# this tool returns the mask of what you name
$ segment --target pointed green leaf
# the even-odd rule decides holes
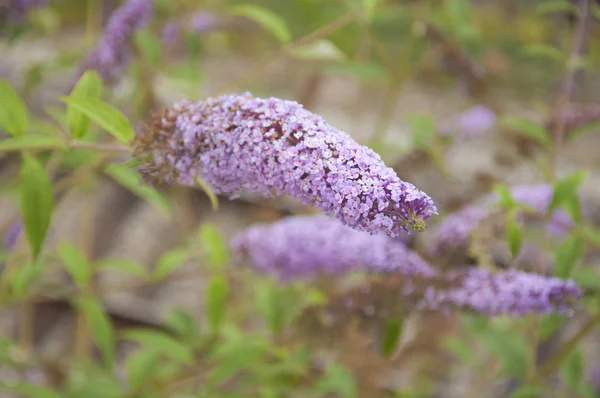
[[[548,146],[551,142],[549,134],[547,130],[543,126],[536,122],[528,119],[515,117],[506,117],[502,119],[502,124],[506,127],[519,132],[528,136],[544,146]]]
[[[167,215],[171,214],[170,206],[167,198],[155,189],[147,185],[143,184],[141,175],[135,170],[122,165],[112,165],[103,170],[110,176],[121,185],[129,190],[136,195],[152,204]]]
[[[188,250],[184,248],[177,248],[166,251],[159,258],[156,265],[153,276],[157,280],[161,280],[167,276],[175,270],[181,266],[184,265],[189,256]]]
[[[585,245],[582,239],[576,236],[569,236],[563,240],[556,250],[555,271],[557,277],[564,278],[569,278],[577,262],[583,254]]]
[[[322,393],[335,393],[344,398],[352,398],[356,397],[356,383],[353,375],[349,369],[341,365],[330,365],[327,369],[325,376],[315,384],[315,390]]]
[[[142,349],[133,352],[127,359],[125,365],[127,372],[127,380],[134,389],[139,387],[148,381],[152,379],[156,372],[157,367],[160,366],[160,352],[150,347]]]
[[[21,195],[21,209],[25,231],[29,242],[33,258],[37,259],[50,224],[51,219],[54,206],[54,200],[52,186],[45,170],[36,158],[25,153],[22,158],[20,187]]]
[[[77,286],[81,288],[87,285],[92,276],[92,266],[84,254],[84,253],[71,242],[63,241],[58,245],[57,252],[67,271]]]
[[[66,144],[60,139],[56,137],[39,135],[26,135],[5,139],[0,141],[0,152],[7,151],[41,150],[66,149]]]
[[[542,15],[559,12],[562,13],[572,13],[576,14],[578,10],[576,6],[569,1],[565,0],[547,0],[537,4],[536,8],[536,12],[538,15]]]
[[[498,201],[498,205],[502,208],[509,209],[509,210],[514,208],[516,204],[512,196],[511,190],[507,185],[503,184],[496,184],[493,189],[494,193],[498,196],[499,200]]]
[[[403,328],[404,323],[402,317],[397,316],[390,319],[386,320],[386,325],[381,345],[381,350],[384,355],[388,357],[394,353],[402,336]]]
[[[148,29],[144,29],[136,32],[134,36],[134,39],[137,47],[140,51],[144,59],[151,65],[155,67],[160,63],[161,57],[161,43],[158,37],[149,30]]]
[[[518,254],[520,250],[522,245],[523,235],[522,229],[514,215],[509,217],[507,224],[507,240],[511,254],[514,258]]]
[[[524,47],[522,51],[523,55],[530,56],[528,57],[538,58],[555,61],[556,62],[563,62],[565,59],[565,53],[559,49],[555,47],[549,45],[541,44],[532,44]]]
[[[579,187],[588,176],[589,172],[585,170],[581,170],[575,172],[568,176],[558,181],[554,184],[553,196],[548,211],[550,213],[555,209],[574,197],[578,197],[578,191]]]
[[[569,352],[563,361],[560,370],[560,374],[561,378],[570,390],[575,393],[580,391],[581,388],[584,381],[583,377],[585,373],[584,368],[583,357],[580,349],[576,348]]]
[[[194,359],[193,353],[191,348],[164,332],[154,330],[138,328],[140,329],[133,329],[127,330],[121,335],[125,339],[135,341],[181,364],[192,364]]]
[[[0,79],[0,127],[6,131],[10,136],[21,136],[26,133],[28,125],[28,112],[22,99],[12,85],[4,79]]]
[[[27,263],[16,268],[10,275],[10,284],[12,292],[16,299],[25,296],[31,284],[40,274],[41,269],[33,263]]]
[[[135,134],[127,118],[116,108],[109,104],[96,99],[88,98],[66,97],[61,99],[74,109],[77,109],[108,132],[124,143],[129,143]]]
[[[94,298],[83,298],[76,301],[76,305],[83,313],[87,323],[92,333],[95,342],[99,349],[108,368],[112,368],[115,361],[115,340],[114,331],[109,317],[99,302]]]
[[[208,258],[210,265],[216,268],[221,268],[228,264],[228,248],[225,240],[219,230],[213,225],[205,222],[200,228],[199,233],[200,240],[204,249],[208,255]]]
[[[81,77],[73,89],[70,95],[70,98],[99,100],[101,96],[102,88],[101,80],[96,71],[91,70],[87,70]],[[68,127],[72,137],[77,139],[83,137],[90,125],[91,120],[88,116],[75,107],[69,104],[67,107],[67,111],[66,115]]]
[[[282,43],[289,43],[291,40],[291,34],[285,21],[281,17],[270,10],[254,4],[244,4],[234,7],[231,11],[232,14],[243,16],[252,20],[260,25],[268,31]]]
[[[206,294],[206,303],[207,319],[212,331],[215,332],[219,330],[224,319],[226,309],[226,305],[229,289],[227,279],[221,275],[216,275],[209,282]]]

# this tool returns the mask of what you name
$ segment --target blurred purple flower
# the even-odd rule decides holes
[[[493,111],[486,107],[479,105],[457,115],[442,123],[440,127],[440,134],[448,136],[451,135],[460,138],[470,138],[478,135],[492,128],[496,122],[496,115]]]
[[[249,260],[249,264],[258,271],[276,276],[286,281],[313,276],[317,274],[342,274],[353,271],[362,270],[400,273],[404,275],[433,275],[435,270],[415,253],[408,249],[400,239],[394,239],[382,234],[372,236],[366,233],[355,230],[343,225],[337,220],[324,216],[296,216],[285,218],[272,224],[261,224],[252,226],[234,236],[231,242],[232,249]]]
[[[216,14],[212,12],[208,11],[200,11],[192,15],[190,22],[190,27],[192,31],[198,34],[202,34],[210,31],[216,28],[218,24],[218,20]]]
[[[148,180],[195,185],[197,176],[206,181],[216,193],[234,195],[243,190],[267,196],[287,194],[306,204],[313,205],[357,230],[373,233],[384,231],[393,238],[409,230],[423,231],[426,227],[425,220],[438,212],[431,198],[411,184],[401,180],[391,168],[387,167],[374,151],[355,142],[351,137],[327,124],[323,118],[306,110],[299,103],[275,98],[263,99],[246,94],[224,96],[194,103],[185,99],[157,117],[137,135],[134,145],[135,154],[146,162],[142,170]]]
[[[181,39],[181,28],[178,21],[175,19],[169,19],[165,24],[162,29],[161,36],[163,44],[170,46],[174,44]]]
[[[417,308],[438,311],[446,311],[455,307],[467,309],[490,316],[505,314],[516,316],[521,316],[529,313],[542,314],[553,312],[570,312],[573,302],[582,295],[582,291],[573,281],[524,272],[512,269],[505,271],[494,272],[488,269],[472,268],[466,270],[453,271],[444,275],[449,287],[441,287],[429,286]]]
[[[19,219],[11,224],[7,230],[5,236],[5,247],[9,250],[13,249],[17,241],[22,229],[22,221]]]
[[[600,393],[600,363],[595,363],[590,367],[587,375],[587,379],[588,381],[597,393]]]
[[[86,69],[91,69],[96,70],[104,81],[109,82],[114,82],[122,73],[128,63],[131,56],[131,38],[135,30],[142,28],[150,19],[152,12],[152,0],[127,0],[127,2],[113,12],[108,21],[104,33],[96,47],[90,51],[86,57],[79,66],[78,71],[78,78]]]
[[[497,194],[489,194],[480,203],[467,205],[457,212],[450,215],[432,229],[428,242],[428,249],[431,254],[440,254],[444,248],[457,248],[466,246],[469,241],[469,234],[478,227],[480,221],[492,214],[493,208],[498,202]],[[511,193],[514,200],[529,206],[541,216],[546,213],[553,196],[553,187],[549,184],[535,184],[533,185],[519,185],[511,187]],[[571,217],[561,209],[557,209],[552,214],[549,221],[546,225],[547,232],[554,236],[563,236],[573,224]]]
[[[0,4],[0,15],[4,14],[9,22],[18,23],[22,21],[26,17],[27,13],[36,8],[40,8],[46,5],[46,0],[8,0]]]

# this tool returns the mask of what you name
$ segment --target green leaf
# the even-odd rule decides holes
[[[404,324],[402,317],[394,317],[386,320],[386,324],[383,337],[382,339],[381,348],[382,353],[387,357],[388,357],[394,353],[402,336]]]
[[[140,349],[132,353],[127,359],[125,365],[127,373],[127,379],[132,388],[136,389],[143,385],[147,382],[152,379],[155,374],[156,369],[160,364],[159,360],[161,355],[160,352],[150,347],[148,348]]]
[[[564,323],[565,319],[565,315],[558,313],[551,313],[549,314],[545,314],[540,316],[540,338],[542,341],[547,339],[551,337]]]
[[[289,43],[291,40],[291,34],[285,21],[281,17],[270,10],[253,4],[245,4],[234,7],[231,11],[231,14],[243,16],[252,20],[260,25],[268,31],[282,43]]]
[[[356,383],[354,377],[349,369],[341,365],[329,365],[323,378],[316,383],[315,390],[322,393],[335,393],[344,398],[352,398],[356,397]]]
[[[538,398],[544,396],[549,392],[552,391],[550,387],[546,385],[523,385],[511,393],[510,398]]]
[[[24,227],[29,243],[33,259],[37,259],[50,224],[51,219],[54,206],[54,200],[52,186],[45,170],[36,158],[27,154],[23,154],[21,166],[21,179],[20,183],[21,203],[21,209]]]
[[[33,263],[26,263],[28,264],[21,265],[17,268],[12,271],[10,275],[10,284],[12,292],[15,298],[20,298],[26,295],[29,287],[34,280],[39,276],[41,269]]]
[[[101,96],[102,88],[101,80],[96,71],[91,70],[87,70],[81,77],[73,89],[70,95],[71,98],[80,99],[86,99],[99,100]],[[83,137],[90,125],[90,118],[73,106],[69,104],[67,107],[67,111],[66,115],[68,127],[72,137],[77,139]]]
[[[351,75],[362,82],[388,82],[390,77],[388,72],[384,67],[377,63],[373,62],[362,62],[349,61],[345,62],[341,62],[328,66],[325,70],[330,73]]]
[[[508,186],[504,184],[496,184],[493,188],[494,193],[499,197],[498,205],[502,208],[509,209],[509,210],[514,208],[516,204],[512,196],[512,192]]]
[[[0,125],[10,136],[21,136],[26,133],[28,125],[28,113],[23,101],[17,92],[9,82],[4,79],[0,79]]]
[[[569,278],[577,262],[583,254],[585,245],[582,239],[576,236],[569,236],[563,240],[556,250],[555,271],[556,276],[563,278]]]
[[[191,347],[187,346],[168,334],[154,330],[138,328],[140,329],[133,329],[127,330],[121,335],[125,339],[135,341],[143,345],[180,364],[191,364],[194,360],[194,356]]]
[[[198,185],[205,193],[208,197],[211,203],[211,206],[213,211],[217,211],[219,207],[219,203],[218,198],[215,194],[208,186],[200,177],[196,177],[195,180]]]
[[[127,144],[134,137],[135,133],[126,117],[116,108],[109,104],[96,99],[87,98],[87,99],[72,97],[63,97],[62,100],[75,109],[78,110],[122,142]]]
[[[506,117],[502,119],[502,124],[506,127],[519,132],[528,136],[544,146],[548,146],[551,142],[549,134],[547,130],[543,126],[538,123],[528,119],[515,117]]]
[[[470,341],[469,342],[465,341],[458,336],[449,336],[443,340],[443,347],[455,356],[462,362],[472,367],[476,366],[478,359],[476,354]]]
[[[100,260],[97,264],[99,268],[104,269],[115,269],[131,275],[143,277],[147,277],[147,272],[143,265],[132,260],[128,259],[121,259],[113,258],[111,259],[104,259]]]
[[[161,43],[158,37],[148,29],[144,29],[142,30],[138,30],[134,35],[134,39],[137,47],[140,51],[144,59],[152,66],[157,67],[160,62],[161,58]]]
[[[584,371],[583,357],[580,349],[575,348],[569,352],[562,362],[560,370],[560,375],[562,380],[572,392],[579,392],[584,382],[583,377],[585,372]]]
[[[37,150],[66,149],[66,144],[60,139],[56,137],[39,135],[24,135],[10,138],[0,141],[0,152],[5,151],[14,151]]]
[[[365,12],[366,20],[370,22],[371,21],[373,20],[374,15],[378,0],[362,0],[363,5]]]
[[[115,338],[113,328],[109,317],[97,299],[85,297],[77,300],[76,305],[81,310],[92,333],[93,338],[101,353],[105,363],[108,368],[112,368],[115,362]]]
[[[190,343],[194,342],[199,334],[199,327],[195,318],[187,312],[175,309],[170,311],[167,315],[165,321],[165,325],[177,333],[182,338]]]
[[[565,56],[564,52],[557,48],[549,45],[541,44],[532,44],[524,47],[522,51],[523,55],[534,58],[539,58],[553,61],[561,63],[565,61]]]
[[[600,290],[600,275],[597,270],[592,267],[583,267],[573,270],[570,276],[578,285],[585,289],[596,289]]]
[[[286,53],[296,58],[309,60],[330,61],[341,61],[346,60],[346,56],[335,44],[328,40],[322,39],[323,40],[318,40],[302,46],[295,46],[286,48]]]
[[[219,230],[212,224],[205,223],[200,226],[199,233],[200,240],[204,249],[208,255],[208,258],[210,265],[216,268],[222,268],[228,264],[228,248],[225,240]]]
[[[86,256],[75,245],[70,242],[64,241],[59,244],[57,250],[58,254],[66,269],[77,286],[81,288],[88,284],[92,276],[92,267]]]
[[[286,304],[277,286],[273,286],[267,283],[257,285],[256,290],[256,294],[255,298],[257,307],[269,329],[272,333],[277,334],[281,332],[285,324],[286,318]]]
[[[176,248],[167,251],[162,254],[158,260],[154,271],[153,276],[156,280],[161,280],[178,268],[184,265],[186,260],[190,257],[187,248]]]
[[[424,148],[429,146],[432,140],[437,134],[437,128],[434,119],[428,115],[410,115],[408,121],[411,128],[411,138],[413,147],[418,148]]]
[[[152,187],[143,184],[141,175],[135,170],[122,165],[111,165],[104,170],[106,173],[121,185],[144,200],[152,204],[158,209],[167,215],[171,214],[170,204],[167,198]]]
[[[521,248],[523,239],[523,234],[522,229],[517,220],[514,214],[509,216],[507,223],[507,240],[511,254],[514,258],[518,254]]]
[[[526,375],[529,355],[529,347],[522,337],[513,333],[508,333],[504,330],[492,329],[488,329],[476,334],[480,341],[486,348],[494,353],[502,363],[502,375],[515,377],[520,380]]]
[[[574,195],[569,198],[563,203],[563,207],[575,222],[577,223],[581,222],[583,215],[582,204],[579,195]]]
[[[581,170],[573,173],[563,179],[557,181],[554,186],[553,196],[547,212],[550,213],[555,209],[574,197],[578,197],[578,191],[579,187],[588,176],[589,172],[585,170]]]
[[[60,398],[63,396],[49,387],[42,386],[40,385],[36,385],[24,382],[20,382],[14,385],[10,384],[6,389],[14,393],[20,394],[29,398]],[[0,384],[0,389],[2,389],[2,384]]]
[[[219,331],[225,316],[226,306],[229,289],[228,281],[223,275],[215,275],[209,282],[206,294],[206,307],[208,323],[212,331],[215,332]]]

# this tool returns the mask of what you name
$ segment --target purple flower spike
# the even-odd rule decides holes
[[[444,122],[440,128],[441,135],[453,135],[459,138],[468,138],[476,136],[492,128],[496,122],[496,115],[493,111],[486,107],[480,105],[472,108]]]
[[[191,17],[190,26],[192,31],[198,34],[202,34],[210,31],[214,29],[217,25],[218,20],[216,14],[212,12],[208,11],[198,11]]]
[[[104,33],[96,47],[90,52],[80,65],[78,69],[78,77],[87,69],[96,70],[103,80],[110,82],[114,81],[121,75],[123,70],[129,62],[131,50],[130,40],[134,32],[138,29],[142,28],[148,21],[152,13],[152,0],[128,0],[119,8],[113,12],[109,19]]]
[[[8,229],[5,235],[5,246],[9,251],[14,247],[17,241],[22,229],[22,221],[19,219],[11,224]]]
[[[382,234],[373,236],[363,232],[357,231],[343,225],[336,220],[325,216],[296,216],[289,217],[269,225],[264,224],[252,226],[236,235],[231,242],[232,249],[248,258],[250,265],[258,271],[276,276],[286,281],[309,277],[318,274],[341,274],[358,270],[368,270],[382,272],[393,272],[405,275],[432,275],[436,272],[417,254],[408,249],[401,240],[391,238]]]
[[[542,314],[553,312],[571,312],[572,303],[582,295],[581,289],[572,281],[514,270],[502,271],[495,273],[487,269],[474,268],[467,271],[456,271],[446,275],[448,287],[439,287],[429,286],[417,307],[423,309],[444,311],[455,307],[467,309],[490,316],[503,314],[516,316],[520,316],[531,313]]]
[[[161,36],[163,44],[169,46],[173,45],[180,40],[182,32],[179,23],[176,19],[171,19],[166,22],[162,29]]]
[[[244,190],[267,196],[287,194],[306,204],[313,205],[353,228],[373,234],[382,231],[393,237],[410,230],[423,231],[426,227],[425,220],[438,212],[431,198],[411,184],[401,180],[391,168],[387,167],[374,151],[355,142],[351,137],[327,124],[323,118],[306,110],[299,103],[275,98],[263,99],[246,94],[225,96],[194,103],[185,99],[158,117],[137,136],[134,145],[135,155],[147,161],[144,172],[148,179],[161,182],[194,185],[197,177],[202,178],[216,193],[234,195]]]

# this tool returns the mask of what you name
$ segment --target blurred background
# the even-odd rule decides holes
[[[177,0],[0,0],[0,169],[0,397],[514,397],[600,397],[599,268],[600,166],[600,5],[590,0],[285,0]],[[448,314],[412,312],[396,322],[374,318],[367,328],[354,323],[314,325],[304,310],[321,306],[348,284],[371,284],[370,276],[326,276],[285,284],[254,271],[228,248],[232,235],[255,223],[269,223],[294,214],[313,214],[318,211],[286,197],[268,199],[248,194],[237,200],[211,197],[202,190],[187,187],[153,188],[144,184],[135,168],[125,167],[132,156],[97,123],[84,123],[76,146],[57,150],[56,139],[71,133],[72,121],[61,98],[78,89],[77,82],[85,69],[96,70],[101,86],[80,86],[120,111],[136,130],[151,113],[179,101],[242,92],[297,101],[358,141],[374,149],[399,176],[431,195],[441,214],[428,220],[428,231],[410,236],[408,245],[437,267],[510,266],[553,275],[556,261],[568,262],[569,275],[588,290],[573,314],[490,318],[458,311]],[[554,184],[578,173],[586,174],[578,190],[585,214],[569,241],[553,240],[534,227],[524,227],[518,247],[534,247],[534,257],[512,258],[508,247],[515,238],[484,224],[470,239],[469,247],[433,253],[427,248],[437,222],[502,186]],[[43,182],[23,183],[22,153],[34,153],[48,173],[54,206],[39,260],[33,261],[23,224],[24,207],[44,208],[44,200],[27,204],[23,197],[43,197]],[[25,138],[16,139],[18,130],[2,124],[15,115],[16,94],[27,123]]]

